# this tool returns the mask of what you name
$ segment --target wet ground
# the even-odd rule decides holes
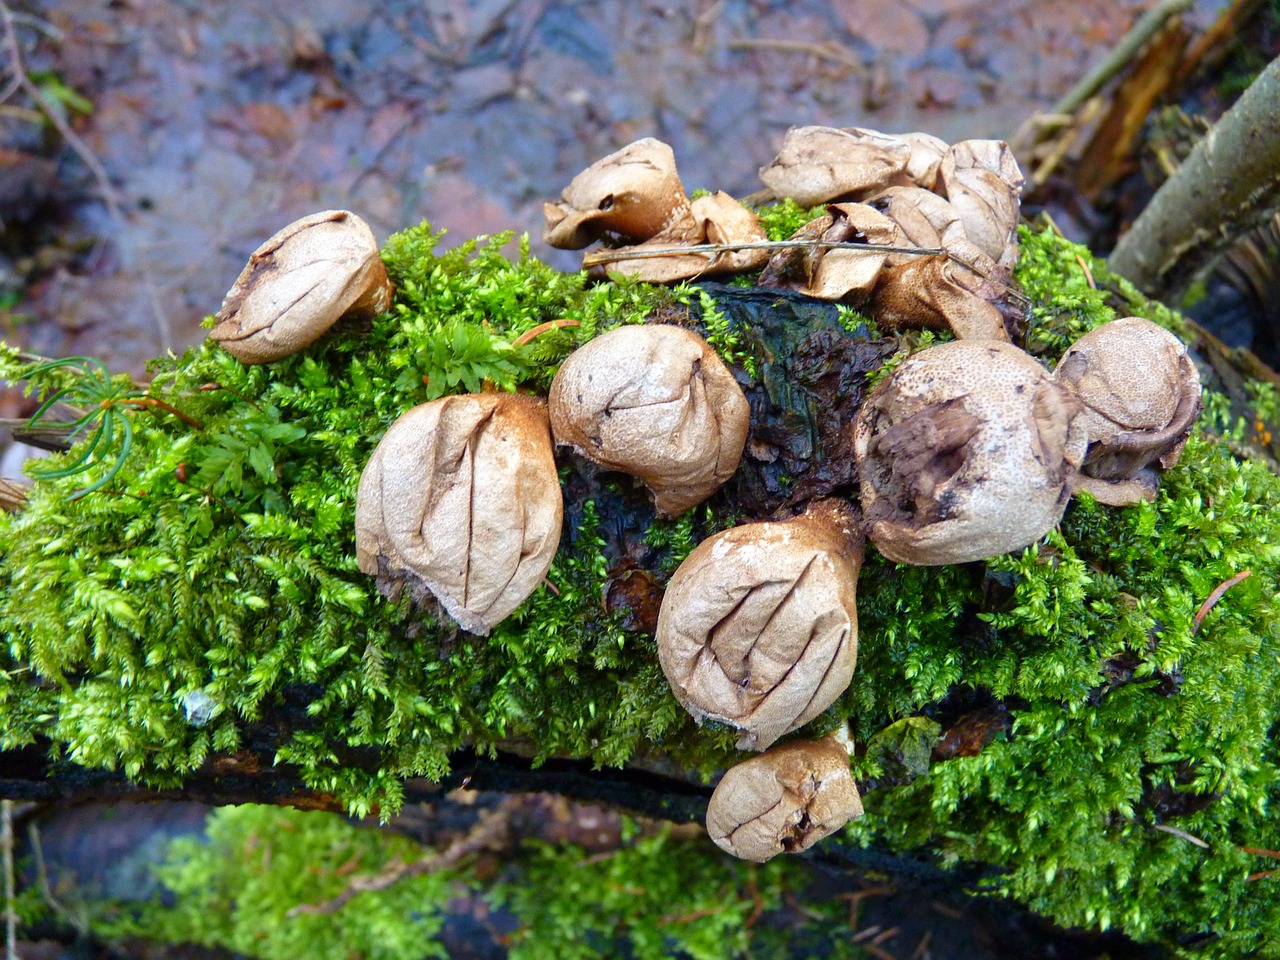
[[[942,0],[914,5],[896,0],[691,0],[681,3],[554,0],[338,0],[289,8],[237,0],[79,0],[63,3],[33,0],[15,26],[28,68],[83,96],[93,111],[67,110],[68,120],[109,177],[108,189],[52,129],[23,114],[0,116],[6,153],[0,159],[0,216],[23,247],[8,246],[0,271],[15,289],[31,283],[11,312],[31,321],[3,332],[50,356],[90,352],[117,368],[139,371],[145,358],[193,343],[254,247],[286,222],[319,209],[345,206],[367,218],[378,236],[426,218],[458,238],[505,229],[541,234],[541,204],[591,161],[642,135],[671,142],[686,186],[746,194],[761,188],[755,171],[773,156],[786,128],[796,124],[861,125],[889,131],[924,130],[945,138],[1009,137],[1028,114],[1049,108],[1130,26],[1152,0]],[[577,255],[540,248],[555,264],[573,269]],[[1207,25],[1218,3],[1201,3],[1191,21]],[[119,198],[114,212],[101,199],[109,190]]]

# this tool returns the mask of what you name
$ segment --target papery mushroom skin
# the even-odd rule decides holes
[[[862,128],[843,129],[819,126],[805,126],[788,129],[777,157],[758,172],[761,178],[777,197],[788,197],[805,208],[845,198],[861,199],[891,185],[909,182],[906,171],[912,156],[912,147],[900,139]]]
[[[310,345],[344,317],[369,317],[388,309],[393,291],[372,232],[366,222],[352,212],[339,210],[317,213],[292,222],[258,247],[226,296],[209,337],[247,365],[280,360]]]
[[[1007,343],[957,341],[929,348],[907,359],[867,398],[854,425],[853,446],[859,468],[862,505],[872,541],[891,560],[918,565],[954,564],[982,559],[1024,548],[1046,534],[1059,522],[1070,497],[1087,442],[1079,401],[1026,353]]]
[[[762,863],[781,853],[800,853],[863,814],[861,799],[850,771],[848,754],[843,746],[830,737],[815,741],[794,741],[776,746],[727,770],[713,793],[706,814],[706,830],[716,845],[737,858]]]
[[[780,251],[771,258],[758,279],[759,285],[793,289],[821,299],[846,301],[858,304],[866,300],[875,286],[888,255],[877,250],[825,249],[816,245],[810,247]],[[902,242],[902,232],[894,222],[867,204],[857,203],[829,204],[827,215],[810,222],[800,229],[791,239],[845,243],[858,242],[882,246],[898,245]]]
[[[431,594],[464,630],[481,635],[509,615],[543,582],[560,540],[563,504],[544,402],[523,395],[483,394],[445,397],[410,409],[387,430],[361,475],[356,504],[356,551],[360,571],[378,577],[380,591],[397,598],[406,587],[417,600]]]
[[[677,699],[696,720],[713,719],[741,730],[739,749],[764,750],[785,733],[815,718],[847,688],[857,659],[856,582],[862,559],[862,538],[849,505],[829,499],[811,505],[804,514],[786,521],[745,524],[722,532],[700,543],[678,568],[669,583],[660,609],[657,636],[660,664]]]
[[[640,243],[656,236],[677,239],[695,228],[689,202],[677,172],[674,154],[669,145],[653,138],[642,138],[594,163],[576,176],[564,190],[560,202],[544,204],[544,238],[551,246],[568,249],[580,249],[606,236],[633,243]]]
[[[709,345],[696,333],[676,326],[653,324],[620,327],[594,338],[567,358],[553,381],[549,398],[550,419],[556,443],[571,447],[600,466],[634,475],[652,491],[659,515],[675,516],[702,502],[731,477],[738,468],[749,429],[750,407],[731,373]]]
[[[991,140],[965,140],[952,145],[939,163],[937,174],[937,189],[946,196],[959,213],[969,239],[994,261],[1011,271],[1016,262],[1018,253],[1017,230],[1020,213],[1020,192],[1025,180],[1006,142]]]
[[[1199,376],[1183,342],[1163,328],[1144,318],[1130,317],[1108,322],[1080,338],[1063,355],[1053,377],[1073,392],[1085,406],[1081,421],[1090,442],[1082,467],[1081,486],[1106,504],[1121,505],[1155,497],[1158,473],[1176,464],[1201,408]]]

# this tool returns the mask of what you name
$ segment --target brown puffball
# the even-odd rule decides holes
[[[778,745],[729,769],[714,790],[706,814],[707,832],[718,847],[741,859],[762,863],[781,853],[800,853],[863,814],[859,792],[850,772],[848,755],[844,747],[830,737],[815,741],[796,741]]]
[[[431,593],[464,630],[485,636],[541,584],[552,562],[560,538],[563,504],[544,402],[527,396],[496,393],[447,397],[411,408],[390,427],[372,455],[360,479],[356,507],[356,547],[359,569],[378,578],[379,591],[395,599],[406,587],[417,600]]]
[[[1130,317],[1106,323],[1077,340],[1062,357],[1053,377],[1074,392],[1084,405],[1081,421],[1090,441],[1078,484],[1106,504],[1121,505],[1155,497],[1159,471],[1168,469],[1177,462],[1199,412],[1201,391],[1198,373],[1182,342],[1167,330],[1144,318]]]
[[[740,388],[713,349],[696,333],[679,327],[657,324],[620,327],[596,337],[565,359],[553,382],[549,399],[550,420],[556,443],[572,447],[600,466],[634,475],[653,492],[659,515],[675,516],[705,500],[737,470],[749,429],[749,406]]]
[[[965,140],[952,145],[940,161],[937,172],[937,187],[958,211],[969,239],[995,261],[1011,271],[1018,257],[1017,231],[1020,211],[1020,192],[1025,180],[1006,142],[991,140]]]
[[[776,196],[790,198],[805,208],[843,198],[861,199],[887,186],[908,182],[906,170],[914,152],[912,146],[901,139],[862,128],[843,129],[819,126],[805,126],[788,129],[777,157],[759,171],[760,177]]]
[[[813,719],[847,688],[855,665],[857,645],[856,584],[864,547],[852,509],[840,501],[828,500],[812,504],[804,514],[786,521],[745,524],[714,535],[694,549],[671,577],[661,605],[657,633],[660,664],[677,699],[696,720],[715,719],[743,731],[737,747],[762,751],[785,733]]]
[[[246,364],[271,362],[290,355],[315,341],[341,318],[371,316],[388,309],[393,291],[370,228],[361,218],[347,211],[324,211],[290,223],[254,251],[248,263],[227,294],[209,336]]]
[[[939,565],[973,561],[1024,548],[1046,534],[1059,522],[1072,492],[1087,441],[1080,402],[1028,355],[1010,344],[958,340],[926,349],[904,361],[866,400],[854,424],[853,445],[859,467],[862,505],[872,540],[887,558],[916,565]]]
[[[564,190],[560,202],[544,204],[544,238],[551,246],[578,250],[607,235],[629,242],[638,243],[660,235],[677,240],[695,228],[689,202],[677,172],[673,151],[669,145],[653,138],[642,138],[594,163],[576,176]]]

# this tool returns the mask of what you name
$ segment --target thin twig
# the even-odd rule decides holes
[[[730,50],[751,49],[768,49],[783,52],[801,53],[836,62],[859,74],[866,73],[866,67],[855,59],[847,49],[835,42],[819,43],[781,39],[757,38],[745,38],[730,41],[727,45]]]
[[[1208,614],[1221,599],[1229,589],[1251,576],[1251,571],[1245,570],[1222,582],[1210,593],[1193,618],[1192,635],[1197,633]]]
[[[1167,20],[1191,7],[1194,0],[1163,0],[1159,4],[1147,11],[1113,49],[1109,55],[1083,78],[1055,104],[1050,113],[1055,114],[1070,114],[1099,91],[1108,81],[1130,63],[1139,50],[1161,29]]]
[[[12,76],[10,83],[22,90],[39,106],[45,117],[91,172],[101,197],[110,215],[123,229],[127,222],[123,212],[122,203],[102,162],[88,145],[72,128],[68,122],[26,71],[16,27],[16,17],[5,0],[0,0],[0,20],[3,24],[3,42],[9,57]],[[152,309],[163,349],[168,349],[172,341],[168,320],[158,300],[147,259],[139,256],[139,269],[150,290]]]
[[[1191,834],[1174,827],[1164,824],[1154,824],[1152,829],[1164,832],[1189,842],[1203,849],[1211,849],[1211,845],[1205,841]]]
[[[18,960],[16,946],[17,917],[15,872],[14,865],[13,800],[6,799],[0,802],[0,847],[3,851],[4,886],[5,892],[6,960]]]
[[[819,240],[785,240],[719,244],[698,244],[642,250],[608,250],[584,255],[583,267],[621,261],[677,256],[687,254],[716,253],[746,250],[828,249],[929,256],[946,255],[946,250],[939,248],[905,247],[864,243],[824,241]]]
[[[379,874],[354,878],[340,894],[325,902],[317,904],[301,904],[289,910],[287,916],[291,918],[302,914],[334,914],[360,893],[382,891],[407,878],[434,872],[453,866],[468,855],[478,852],[505,834],[509,827],[517,798],[509,797],[497,810],[481,812],[479,824],[467,834],[452,843],[441,853],[410,863],[393,861]]]

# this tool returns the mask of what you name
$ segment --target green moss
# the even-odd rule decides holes
[[[647,958],[685,957],[691,960],[805,956],[804,944],[823,944],[822,956],[845,958],[861,955],[849,939],[848,908],[839,900],[807,904],[804,912],[783,910],[785,894],[806,885],[805,865],[788,859],[757,867],[714,852],[707,843],[673,838],[667,830],[645,835],[628,823],[619,849],[592,857],[576,846],[530,843],[495,877],[465,864],[405,877],[384,889],[361,892],[339,907],[331,904],[355,879],[368,879],[431,855],[400,835],[355,826],[334,815],[245,806],[212,811],[203,837],[172,841],[154,875],[176,898],[175,904],[94,902],[88,905],[94,934],[111,941],[124,937],[219,947],[266,960],[319,956],[353,956],[402,960],[446,956],[439,935],[450,899],[477,889],[493,907],[506,907],[517,927],[503,938],[514,960],[568,960],[613,955]],[[294,908],[329,904],[328,912],[297,912]]]
[[[541,391],[566,353],[602,329],[660,312],[706,306],[696,289],[661,290],[633,282],[593,285],[547,268],[521,248],[508,260],[499,237],[435,255],[436,236],[425,225],[392,238],[384,255],[400,291],[394,309],[364,330],[336,331],[302,356],[248,368],[211,344],[157,364],[148,392],[204,422],[201,432],[153,411],[130,411],[136,438],[118,478],[98,493],[72,501],[84,478],[41,480],[23,514],[0,517],[0,746],[10,749],[46,736],[55,751],[85,766],[113,768],[153,785],[177,784],[211,754],[245,747],[263,713],[301,700],[306,709],[278,749],[312,787],[337,794],[356,814],[396,809],[405,776],[440,777],[453,750],[523,741],[536,753],[622,764],[640,747],[706,773],[734,757],[730,730],[696,727],[667,691],[650,637],[628,631],[600,602],[608,561],[594,501],[568,531],[544,588],[486,638],[464,638],[381,597],[355,566],[352,540],[354,489],[371,449],[401,411],[432,396],[480,385]],[[860,742],[902,718],[928,715],[955,690],[979,689],[1007,703],[1013,727],[975,755],[940,762],[911,783],[870,793],[867,817],[848,831],[851,842],[933,850],[949,860],[987,862],[1002,871],[991,887],[1066,923],[1117,926],[1149,940],[1208,934],[1211,954],[1279,953],[1280,905],[1273,882],[1248,879],[1273,864],[1241,848],[1280,849],[1280,829],[1267,816],[1279,772],[1270,733],[1278,721],[1280,640],[1272,598],[1280,568],[1280,480],[1255,463],[1238,461],[1212,434],[1243,429],[1221,397],[1208,396],[1205,422],[1153,503],[1115,510],[1078,498],[1058,531],[1025,552],[963,567],[913,570],[869,557],[859,588],[861,663],[848,694],[808,728],[816,733],[849,719]],[[1018,280],[1031,304],[1028,346],[1048,364],[1075,338],[1120,312],[1142,314],[1180,332],[1182,319],[1110,275],[1102,263],[1048,231],[1025,231]],[[737,520],[723,509],[704,507],[646,530],[660,583],[701,536]],[[582,322],[517,347],[518,335],[556,317]],[[1217,586],[1247,568],[1252,576],[1228,590],[1197,627],[1197,612]],[[374,752],[375,769],[364,773],[338,759],[353,750]],[[11,350],[0,352],[0,375],[18,378],[27,369]],[[194,693],[212,699],[211,717],[187,717]],[[745,364],[726,324],[717,347]],[[1252,403],[1273,413],[1274,394],[1257,387]],[[860,758],[861,775],[882,776],[881,761]]]

